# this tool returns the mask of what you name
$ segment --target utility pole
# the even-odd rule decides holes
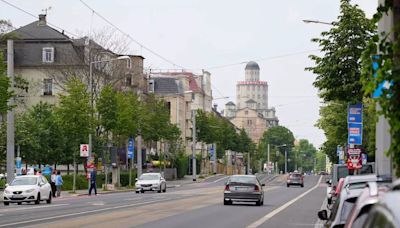
[[[196,181],[196,146],[196,110],[192,110],[192,177],[193,181]]]
[[[287,172],[287,149],[285,146],[285,175]]]
[[[214,142],[213,151],[214,149],[213,154],[213,173],[216,174],[217,172],[217,144],[215,143]]]
[[[142,173],[142,139],[141,134],[139,131],[137,138],[137,177],[139,177]]]
[[[7,183],[11,183],[14,178],[14,172],[15,166],[14,168],[15,146],[15,137],[14,114],[14,108],[12,107],[14,104],[14,99],[13,97],[9,99],[8,104],[9,107],[13,108],[7,111],[7,157]],[[7,40],[7,74],[10,79],[11,83],[11,90],[15,89],[14,88],[14,55],[13,40]]]
[[[267,174],[271,173],[270,172],[269,163],[270,165],[270,145],[268,142],[267,149]]]

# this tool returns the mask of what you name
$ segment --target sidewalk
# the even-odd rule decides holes
[[[196,183],[200,183],[208,179],[209,178],[217,176],[223,176],[223,174],[218,174],[214,175],[211,175],[206,177],[202,179],[199,178],[198,174],[195,182],[194,182],[191,175],[187,175],[183,178],[178,180],[168,181],[167,182],[167,188],[178,188],[182,186],[191,184]],[[70,197],[83,196],[88,195],[88,189],[83,189],[85,190],[76,190],[75,194],[70,191],[62,191],[61,194],[62,198],[66,197]],[[116,190],[109,191],[105,191],[101,188],[98,188],[97,191],[98,194],[108,194],[122,192],[132,192],[136,190],[133,188],[129,188],[123,187]],[[92,194],[94,194],[93,191]]]

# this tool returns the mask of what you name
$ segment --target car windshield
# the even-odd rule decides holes
[[[12,183],[9,185],[13,186],[28,185],[35,185],[37,182],[37,178],[35,177],[25,177],[23,178],[18,178],[14,179]]]
[[[139,179],[140,180],[157,180],[159,179],[159,175],[155,174],[144,174],[146,175],[141,175]]]
[[[229,182],[232,183],[241,183],[254,184],[256,183],[256,179],[255,177],[247,176],[234,176],[230,178]]]

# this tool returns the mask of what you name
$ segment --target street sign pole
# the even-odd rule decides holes
[[[15,141],[14,137],[15,137],[14,114],[14,110],[13,106],[14,102],[14,98],[9,98],[7,105],[12,107],[11,109],[7,111],[7,147],[6,145],[7,151],[7,183],[11,183],[14,178],[14,168],[15,163],[14,159],[15,153]],[[11,89],[14,90],[14,55],[13,40],[7,40],[7,74],[10,80],[11,84]]]

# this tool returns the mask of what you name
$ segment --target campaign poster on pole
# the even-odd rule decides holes
[[[88,157],[89,155],[89,144],[80,144],[80,156],[83,157]]]
[[[133,159],[134,157],[134,140],[133,138],[129,138],[128,145],[128,157],[129,159]]]

